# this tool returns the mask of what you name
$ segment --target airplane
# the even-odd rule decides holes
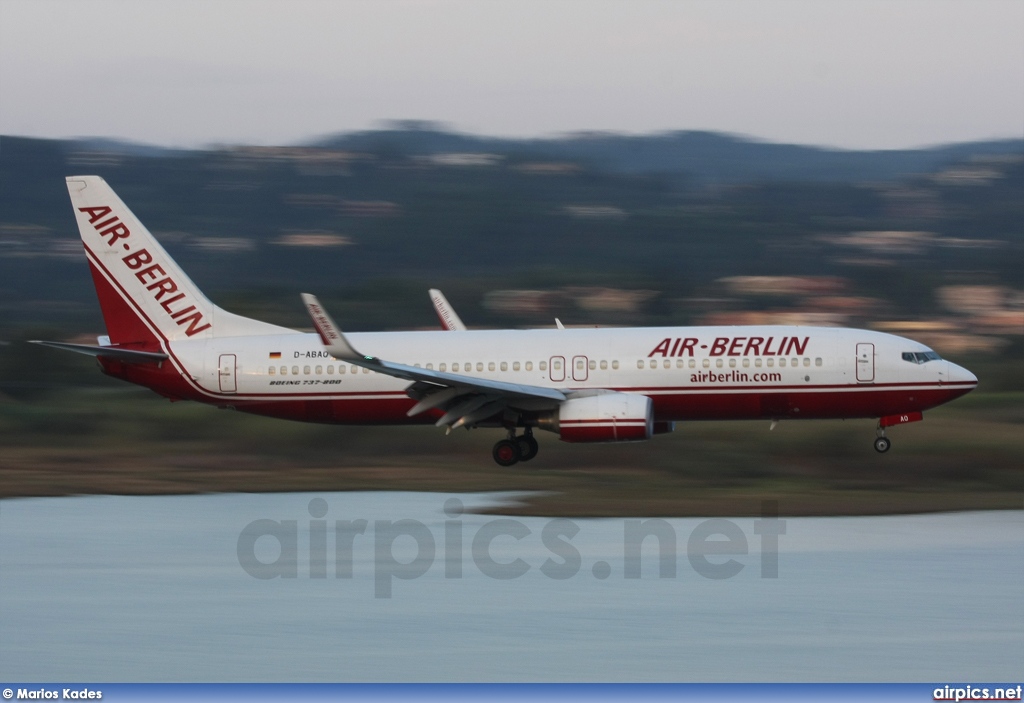
[[[105,181],[97,176],[70,176],[67,185],[108,334],[95,345],[33,340],[39,344],[94,356],[104,373],[148,388],[172,400],[190,400],[270,417],[312,422],[361,425],[433,424],[448,429],[499,428],[507,434],[493,446],[492,457],[501,467],[532,460],[540,449],[533,430],[548,430],[567,442],[635,442],[675,430],[675,422],[706,420],[770,420],[862,418],[878,419],[873,447],[882,454],[891,447],[886,428],[923,420],[923,412],[966,394],[976,387],[978,377],[922,344],[903,337],[862,329],[792,326],[604,328],[506,330],[468,330],[439,291],[430,293],[444,330],[344,334],[314,295],[301,295],[317,333],[306,333],[229,313],[211,302],[178,266]]]

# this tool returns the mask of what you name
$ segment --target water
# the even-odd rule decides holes
[[[659,525],[676,537],[675,576],[662,579],[656,538],[643,541],[640,579],[624,578],[624,520],[593,519],[562,522],[530,517],[488,525],[495,517],[473,514],[445,516],[446,499],[456,497],[471,511],[515,498],[500,494],[346,493],[148,497],[87,497],[0,500],[0,679],[106,681],[665,681],[899,681],[1014,680],[1024,659],[1024,511],[862,518],[789,518],[778,540],[777,578],[762,578],[775,559],[752,519],[729,520],[736,553],[690,562],[688,541],[710,525],[699,519],[673,519]],[[296,578],[255,579],[239,561],[240,535],[257,520],[295,521],[298,549],[264,534],[241,560],[250,568],[279,569],[294,555]],[[335,520],[367,520],[352,549],[352,578],[335,578],[337,565],[349,562],[335,553]],[[708,578],[707,568],[734,559],[740,571],[729,579]],[[317,546],[318,515],[326,521],[327,549]],[[386,540],[389,520],[413,534]],[[492,532],[488,558],[472,546]],[[506,576],[528,566],[520,577],[499,579],[480,571]],[[544,541],[544,528],[562,533]]]

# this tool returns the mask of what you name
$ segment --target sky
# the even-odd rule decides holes
[[[1024,0],[719,0],[712,2],[677,0],[201,0],[0,0],[0,134],[54,138],[102,136],[173,147],[197,147],[228,144],[287,145],[335,133],[379,127],[385,120],[433,120],[465,133],[514,137],[546,137],[581,131],[647,133],[674,130],[709,130],[743,134],[771,141],[860,149],[906,148],[981,139],[1024,136]]]

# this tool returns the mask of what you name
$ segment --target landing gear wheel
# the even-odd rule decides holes
[[[891,441],[886,437],[882,436],[875,439],[874,443],[874,447],[877,452],[881,453],[885,453],[890,449],[891,445]]]
[[[539,444],[535,438],[531,435],[527,434],[516,438],[520,453],[520,461],[528,461],[536,457],[539,450]]]
[[[492,456],[497,464],[507,467],[516,464],[521,458],[520,446],[517,440],[504,439],[499,441],[493,446]]]

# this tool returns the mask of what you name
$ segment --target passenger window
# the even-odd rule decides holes
[[[539,362],[538,367],[540,371],[546,371],[547,369],[547,363],[546,361],[543,361]]]
[[[339,365],[338,369],[338,373],[341,374],[345,374],[346,372],[347,367],[343,365]]]
[[[329,365],[328,367],[327,365],[327,371],[328,375],[333,375],[334,373],[334,367],[333,365]]]
[[[688,367],[692,369],[696,367],[696,361],[694,358],[690,358],[688,362]]]
[[[805,367],[809,367],[811,363],[811,362],[810,358],[804,358],[803,361],[803,366]]]
[[[525,362],[525,370],[528,371],[532,371],[533,369],[533,365],[532,361],[529,361]]]
[[[270,368],[269,366],[268,373],[270,375],[275,375],[276,373],[276,368],[271,366]]]
[[[749,358],[744,358],[742,362],[743,367],[745,368],[749,368],[750,364],[750,362]]]
[[[291,371],[293,375],[298,375],[299,373],[299,367],[297,366],[293,366]]]
[[[562,368],[562,361],[557,359],[552,362],[552,369],[555,370],[561,370]]]
[[[619,369],[619,364],[618,360],[613,360],[612,363],[612,369],[615,370]]]
[[[729,364],[730,368],[735,368],[736,366],[736,359],[734,358],[730,358],[729,360]]]
[[[520,362],[516,361],[517,362],[513,362],[513,371],[520,371]]]
[[[607,360],[603,360],[600,362],[600,366],[601,370],[607,370],[608,366]]]
[[[771,368],[772,367],[774,366],[774,359],[769,357],[766,361],[767,367]]]
[[[370,372],[370,370],[364,367],[362,369],[362,373],[365,374],[369,374]]]
[[[500,363],[500,370],[504,372],[508,370],[508,363],[504,361]]]
[[[779,361],[779,366],[781,367],[785,367],[786,365],[786,359],[784,358],[780,358]]]
[[[590,360],[589,363],[589,369],[592,370],[596,370],[597,366],[597,362],[594,360]]]
[[[281,366],[280,369],[280,374],[283,375],[287,375],[287,367],[283,366]]]
[[[723,361],[721,358],[717,358],[719,359],[716,359],[716,367],[718,368],[722,368],[724,364],[723,365]]]
[[[316,366],[315,370],[315,374],[318,375],[322,375],[323,371],[323,370],[322,366]]]
[[[488,362],[488,371],[494,372],[496,368],[495,363],[495,362],[491,361],[493,362]]]
[[[820,367],[824,364],[822,358],[819,357],[815,359],[815,366]]]
[[[710,361],[707,357],[702,360],[702,364],[703,368],[710,368]]]
[[[668,369],[672,368],[671,367],[671,361],[667,359],[663,361],[663,368]]]
[[[754,361],[754,366],[758,368],[762,367],[762,360],[760,357],[756,357]]]
[[[799,360],[796,358],[792,358],[791,361],[791,366],[795,368],[799,366]]]
[[[476,364],[476,368],[477,372],[482,372],[484,369],[483,362],[477,362]]]
[[[454,372],[458,372],[459,370],[459,363],[455,361],[452,365],[452,371]]]
[[[646,367],[645,366],[644,360],[639,360],[638,359],[637,364],[638,369],[642,369]]]
[[[358,373],[360,367],[358,367],[354,365],[352,365],[350,371],[351,369],[351,373],[356,374]]]
[[[443,362],[441,362],[440,364],[439,362],[438,370],[444,373],[447,369],[447,364]]]

